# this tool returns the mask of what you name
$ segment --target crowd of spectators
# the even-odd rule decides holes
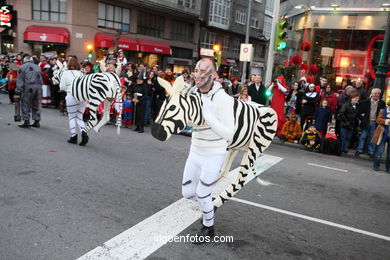
[[[232,76],[227,84],[223,78],[219,79],[225,90],[229,95],[244,102],[252,102],[272,107],[277,112],[278,120],[277,137],[284,142],[299,143],[308,150],[329,154],[340,155],[347,154],[352,147],[356,149],[354,156],[358,157],[363,153],[367,153],[376,163],[373,169],[379,169],[378,163],[383,153],[385,144],[388,140],[388,125],[390,125],[390,114],[386,113],[386,104],[381,98],[381,89],[366,90],[363,81],[359,79],[353,82],[349,80],[344,80],[339,88],[331,84],[322,76],[317,85],[311,76],[301,78],[299,82],[295,82],[288,86],[284,77],[278,77],[268,86],[264,86],[261,75],[251,75],[248,83],[240,84],[238,78]],[[173,83],[178,74],[174,75],[170,67],[163,70],[157,65],[150,67],[143,63],[139,64],[128,62],[122,50],[115,53],[114,49],[109,49],[105,57],[94,65],[88,60],[81,61],[81,71],[86,74],[97,72],[112,72],[117,73],[121,80],[122,86],[123,108],[123,127],[132,128],[141,133],[157,116],[162,104],[166,97],[166,92],[158,83],[157,76]],[[65,63],[64,59],[55,57],[35,56],[34,59],[42,71],[43,84],[42,107],[51,107],[59,109],[60,114],[65,115],[64,94],[50,81],[58,62]],[[0,58],[1,77],[8,79],[8,88],[10,104],[14,103],[13,96],[18,67],[21,65],[22,55],[18,54],[11,59],[6,56]],[[111,108],[111,122],[115,122],[117,108],[114,103]],[[183,70],[182,74],[187,84],[191,82],[191,73]],[[379,140],[377,133],[379,127],[383,130]],[[87,110],[84,118],[89,118]],[[390,164],[386,169],[390,171]],[[390,153],[387,154],[390,162]]]

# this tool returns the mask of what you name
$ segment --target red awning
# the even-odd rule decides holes
[[[165,43],[152,41],[144,40],[138,40],[139,48],[140,51],[143,52],[156,53],[161,54],[172,55],[172,51],[169,45]]]
[[[115,46],[116,36],[114,35],[100,33],[96,33],[95,35],[94,42],[95,47],[102,48],[114,48]],[[137,40],[133,38],[124,37],[120,37],[118,41],[118,48],[121,49],[134,51],[138,51],[139,50]]]
[[[62,44],[69,45],[70,43],[70,35],[69,30],[65,28],[53,27],[33,26],[29,26],[24,33],[24,41],[27,42],[51,43],[54,44]]]
[[[115,43],[116,37],[113,35],[100,33],[96,33],[94,39],[94,46],[100,48],[113,48],[115,47]]]
[[[121,49],[135,51],[139,51],[139,48],[137,40],[133,38],[124,37],[120,37],[118,41],[118,48]]]

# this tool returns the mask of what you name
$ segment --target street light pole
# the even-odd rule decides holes
[[[379,64],[377,67],[376,74],[375,72],[376,77],[374,83],[374,88],[378,88],[382,90],[382,93],[384,93],[384,89],[386,77],[388,69],[388,64],[387,64],[389,52],[389,48],[390,30],[390,12],[388,12],[387,25],[386,29],[380,57]]]
[[[251,15],[252,0],[248,0],[248,5],[247,20],[246,29],[245,44],[247,44],[249,43],[250,29],[250,21]],[[241,80],[242,84],[243,87],[246,78],[247,68],[247,63],[245,60],[243,63],[242,76]]]
[[[274,63],[274,52],[275,36],[277,23],[279,18],[280,0],[274,0],[274,4],[273,17],[272,24],[271,33],[268,50],[267,61],[266,70],[265,81],[264,79],[265,86],[267,86],[271,83],[272,79],[272,75]]]

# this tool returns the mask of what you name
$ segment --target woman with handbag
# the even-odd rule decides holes
[[[387,107],[380,110],[376,121],[378,125],[376,130],[371,141],[376,144],[376,149],[374,154],[374,158],[373,167],[374,171],[379,171],[380,167],[381,158],[383,153],[385,149],[386,143],[389,144],[390,142],[390,130],[389,132],[390,126],[390,101],[387,102]],[[389,145],[387,149],[386,166],[386,172],[390,174],[390,150]]]

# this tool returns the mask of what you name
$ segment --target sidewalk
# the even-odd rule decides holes
[[[293,143],[281,141],[276,135],[272,142],[272,144],[274,144],[284,146],[294,147],[294,148],[306,151],[308,150],[302,145],[298,143]],[[359,157],[355,157],[354,155],[356,151],[356,149],[349,149],[348,154],[340,156],[339,157],[351,158],[358,159],[358,160],[363,159],[368,161],[372,161],[374,160],[367,155],[369,154],[363,153],[365,154],[360,154]],[[382,155],[382,162],[385,162],[385,158],[384,160]],[[386,151],[383,153],[386,154]],[[334,155],[330,155],[328,156],[332,156]],[[325,154],[323,155],[328,155],[326,154]]]

